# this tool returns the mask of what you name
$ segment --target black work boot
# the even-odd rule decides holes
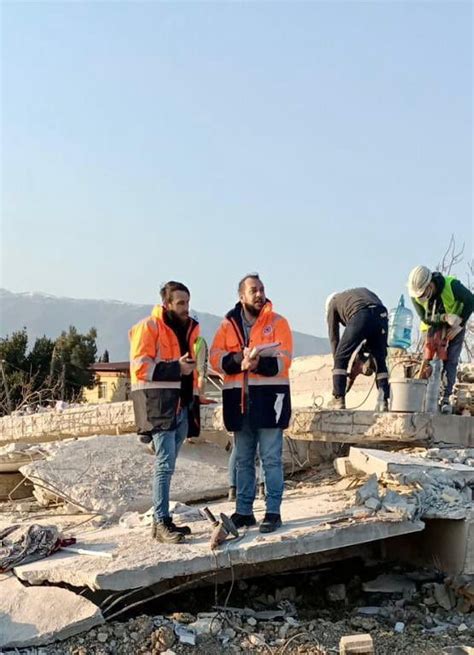
[[[327,408],[333,410],[342,410],[346,409],[345,400],[345,398],[341,396],[337,397],[333,397],[328,403]]]
[[[282,523],[280,514],[270,513],[266,513],[262,522],[260,525],[259,530],[262,533],[270,533],[281,527]]]
[[[236,487],[234,486],[230,486],[228,492],[228,500],[231,501],[235,501],[236,499]]]
[[[249,515],[245,515],[237,513],[233,513],[230,517],[236,528],[249,527],[256,525],[256,520],[253,514]]]
[[[169,518],[164,519],[163,521],[168,528],[173,532],[181,533],[181,534],[186,536],[191,534],[192,533],[190,527],[186,525],[181,526],[177,526],[172,520],[170,516]]]
[[[152,527],[152,537],[159,542],[163,543],[176,544],[184,542],[184,535],[180,532],[173,531],[170,526],[164,522],[168,519],[163,519],[165,520],[157,521],[153,520]]]

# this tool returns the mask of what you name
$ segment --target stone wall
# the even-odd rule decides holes
[[[314,407],[294,407],[292,421],[287,433],[292,439],[324,442],[349,443],[396,441],[404,443],[431,443],[435,445],[455,445],[474,448],[474,417],[392,413],[378,414],[368,411],[321,411]],[[64,410],[23,416],[8,416],[0,419],[0,447],[9,443],[36,443],[70,437],[90,436],[97,434],[120,434],[134,432],[135,428],[132,401],[82,406]],[[221,405],[208,405],[201,408],[201,422],[203,432],[225,435]]]
[[[131,401],[91,405],[85,405],[60,411],[54,411],[22,416],[8,416],[0,418],[0,446],[11,442],[28,443],[37,443],[75,436],[88,436],[96,434],[119,434],[135,431],[133,408]]]

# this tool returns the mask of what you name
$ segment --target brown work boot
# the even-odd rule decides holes
[[[152,527],[152,537],[159,542],[163,543],[176,544],[184,542],[184,534],[175,530],[168,524],[164,521],[171,521],[171,518],[158,521],[153,520]]]

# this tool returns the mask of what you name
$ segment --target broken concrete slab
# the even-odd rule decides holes
[[[267,535],[260,534],[257,527],[241,532],[242,538],[236,542],[228,541],[222,549],[211,553],[209,545],[211,526],[206,522],[197,522],[192,525],[193,535],[179,546],[162,544],[152,541],[149,529],[141,527],[127,530],[119,527],[77,534],[78,547],[108,549],[115,554],[110,559],[81,556],[60,552],[47,559],[16,568],[15,573],[23,580],[35,585],[47,581],[54,583],[62,582],[76,586],[84,586],[95,589],[124,590],[147,586],[182,576],[199,574],[213,576],[217,570],[224,570],[291,558],[292,563],[297,557],[386,539],[398,535],[418,532],[424,528],[421,522],[394,521],[382,520],[375,516],[359,520],[353,517],[354,491],[336,492],[329,486],[286,493],[282,509],[284,526],[274,533]],[[232,512],[233,506],[228,503],[211,504],[213,514]],[[260,500],[255,506],[257,517],[263,517],[264,505]]]
[[[447,588],[445,584],[438,583],[434,583],[433,588],[433,594],[435,599],[439,606],[448,611],[454,608],[456,601],[455,594],[451,589]]]
[[[379,479],[384,475],[405,475],[410,473],[419,474],[430,472],[441,480],[441,476],[448,482],[458,482],[463,486],[474,481],[474,468],[460,464],[452,464],[401,453],[356,447],[350,447],[349,459],[353,467],[369,475],[376,474]]]
[[[404,594],[412,594],[416,592],[416,586],[415,582],[406,576],[397,574],[382,574],[373,580],[363,583],[363,591],[371,593],[387,593],[391,594],[395,593]]]
[[[20,467],[37,459],[45,458],[45,454],[40,446],[31,446],[28,444],[12,443],[0,448],[0,473],[9,473],[18,472]]]
[[[62,441],[44,445],[46,458],[21,467],[21,473],[36,485],[34,493],[39,502],[45,506],[59,498],[84,511],[96,512],[111,518],[117,517],[127,511],[145,511],[151,506],[154,458],[144,447],[140,446],[135,436],[112,436],[103,435],[73,440]],[[192,502],[200,499],[215,498],[224,495],[228,487],[227,474],[228,454],[218,446],[197,440],[196,443],[184,443],[178,459],[175,473],[172,480],[171,497],[182,502]]]
[[[354,476],[360,473],[351,465],[349,457],[338,457],[333,460],[334,470],[342,477],[347,477]]]
[[[98,607],[83,597],[63,588],[49,587],[26,587],[12,574],[0,574],[0,648],[17,648],[43,645],[78,634],[104,622],[102,615]]]

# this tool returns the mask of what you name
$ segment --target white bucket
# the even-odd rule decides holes
[[[390,410],[394,412],[423,412],[425,396],[428,380],[411,379],[394,379],[390,381],[391,395]]]

